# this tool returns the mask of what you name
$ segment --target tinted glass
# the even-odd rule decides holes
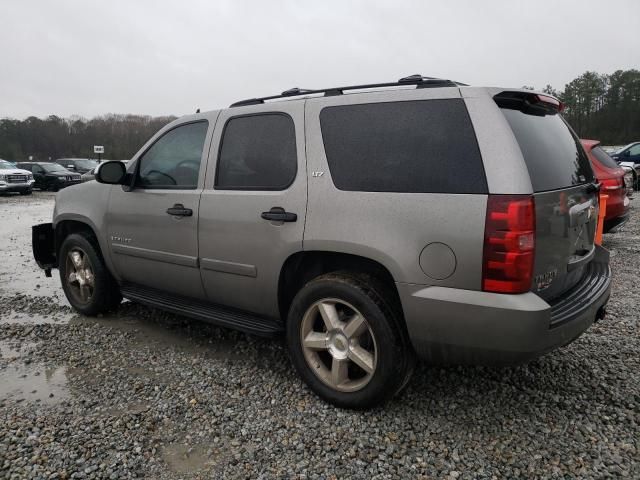
[[[68,170],[67,169],[60,165],[51,163],[53,164],[41,164],[40,166],[47,172],[65,172]]]
[[[588,159],[578,139],[564,121],[560,115],[550,115],[540,116],[524,113],[518,110],[507,109],[503,108],[502,111],[513,131],[521,150],[530,176],[534,191],[539,192],[564,188],[593,181],[593,173]]]
[[[433,100],[366,104],[330,107],[324,108],[320,114],[321,130],[332,179],[338,189],[353,191],[463,193],[487,193],[487,187],[483,165],[474,132],[464,103],[461,99]]]
[[[294,122],[287,114],[264,114],[233,118],[228,121],[225,127],[219,156],[216,180],[216,189],[281,190],[287,188],[294,180],[297,169],[297,160]]]
[[[591,150],[592,153],[599,162],[603,165],[610,168],[619,168],[618,164],[600,147],[598,146]]]
[[[640,144],[639,144],[632,146],[629,151],[631,156],[640,155]]]
[[[209,122],[202,121],[177,127],[166,133],[149,148],[142,156],[139,162],[140,166],[136,185],[145,188],[166,188],[195,189],[197,185],[203,148]]]

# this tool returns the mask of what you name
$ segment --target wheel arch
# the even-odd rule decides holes
[[[296,294],[306,283],[320,275],[327,273],[339,271],[346,271],[369,274],[373,276],[384,285],[393,296],[392,300],[396,302],[400,312],[402,313],[402,306],[394,278],[389,269],[380,262],[364,256],[336,251],[314,250],[310,251],[299,251],[292,254],[285,260],[281,269],[278,282],[278,303],[281,316],[285,321],[291,304]]]
[[[55,251],[57,255],[65,238],[71,234],[78,233],[84,233],[94,237],[100,254],[104,260],[109,271],[114,274],[113,268],[107,245],[105,239],[98,235],[99,230],[93,222],[89,218],[78,215],[61,215],[56,218],[54,226],[55,236]]]

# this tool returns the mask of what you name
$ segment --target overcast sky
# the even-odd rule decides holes
[[[23,118],[30,115],[93,116],[107,113],[182,114],[222,107],[242,98],[274,94],[295,86],[307,88],[389,81],[414,73],[453,79],[474,85],[533,86],[540,88],[549,83],[558,88],[588,69],[609,74],[617,69],[640,68],[640,0],[512,1],[396,1],[278,1],[104,0],[100,1],[0,0],[0,117]]]

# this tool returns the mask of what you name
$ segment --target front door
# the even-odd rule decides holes
[[[41,166],[36,164],[32,164],[29,168],[32,172],[34,177],[35,186],[41,189],[45,189],[48,187],[45,176],[45,171]]]
[[[279,277],[282,265],[290,255],[301,250],[306,212],[306,196],[307,188],[304,140],[304,102],[281,103],[232,108],[222,112],[217,122],[211,149],[212,155],[200,206],[199,238],[201,274],[206,294],[209,301],[272,317],[279,316],[277,296]]]
[[[110,197],[107,221],[109,243],[114,264],[119,280],[196,298],[204,297],[198,266],[197,228],[199,204],[204,178],[208,140],[209,120],[203,119],[169,127],[159,133],[153,143],[138,157],[131,169],[136,176],[133,189],[114,186]],[[215,124],[215,116],[210,123]]]

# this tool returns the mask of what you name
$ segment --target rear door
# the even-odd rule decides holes
[[[281,267],[290,255],[301,250],[307,206],[307,189],[304,130],[304,102],[296,101],[227,109],[221,112],[215,129],[206,184],[201,198],[199,224],[200,267],[206,295],[210,301],[272,317],[279,317],[277,289]]]
[[[592,169],[587,156],[575,134],[555,109],[549,109],[545,112],[533,109],[519,108],[517,103],[509,103],[510,107],[501,109],[515,136],[525,161],[534,191],[536,222],[536,243],[533,290],[546,300],[551,300],[566,291],[580,281],[588,264],[595,254],[594,240],[597,220],[598,194]]]

